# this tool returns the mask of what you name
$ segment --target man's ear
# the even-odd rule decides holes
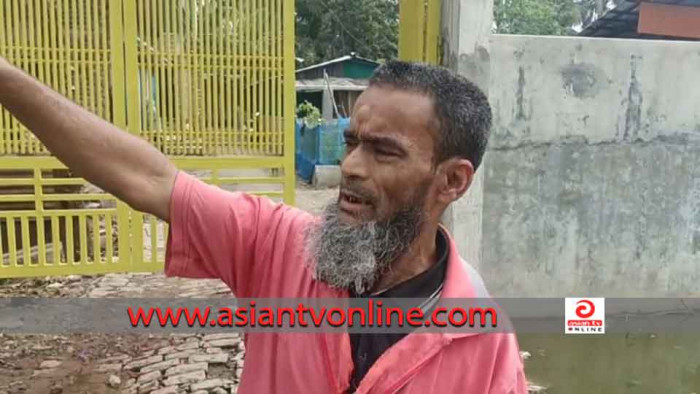
[[[440,188],[438,191],[438,200],[446,205],[448,205],[462,197],[471,185],[473,180],[475,171],[473,165],[469,160],[461,158],[451,158],[440,164],[441,182]]]

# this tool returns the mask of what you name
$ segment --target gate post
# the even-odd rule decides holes
[[[284,178],[284,200],[286,204],[294,205],[296,177],[295,166],[295,129],[294,120],[296,109],[295,78],[295,19],[294,14],[295,6],[293,1],[282,1],[283,13],[283,73],[284,77],[283,90],[282,94],[284,99],[283,110],[283,118],[284,148],[283,152]]]

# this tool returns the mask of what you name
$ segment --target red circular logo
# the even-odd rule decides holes
[[[592,316],[595,312],[595,306],[591,301],[587,300],[582,300],[576,303],[578,306],[575,311],[576,315],[581,318],[588,318]]]

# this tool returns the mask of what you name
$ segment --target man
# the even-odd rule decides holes
[[[243,193],[230,193],[206,184],[178,170],[154,147],[85,111],[4,61],[0,62],[0,103],[22,122],[70,169],[139,210],[150,213],[170,223],[165,274],[193,278],[221,278],[239,298],[284,298],[409,297],[423,299],[428,306],[438,299],[487,297],[479,275],[459,257],[455,242],[438,222],[445,209],[467,191],[485,152],[492,114],[485,95],[471,83],[443,68],[390,61],[375,73],[367,90],[358,99],[346,134],[347,152],[341,166],[342,182],[338,198],[319,219],[297,209]],[[525,378],[514,334],[443,333],[396,335],[309,333],[260,333],[246,335],[246,366],[239,389],[239,393],[526,393]]]

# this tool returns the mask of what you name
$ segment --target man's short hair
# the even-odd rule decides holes
[[[486,95],[475,85],[465,78],[445,68],[426,64],[397,61],[389,61],[375,71],[369,82],[369,86],[389,86],[425,94],[432,98],[439,126],[439,139],[436,143],[436,164],[453,157],[467,158],[471,162],[475,169],[479,167],[486,149],[490,132],[492,114]]]

